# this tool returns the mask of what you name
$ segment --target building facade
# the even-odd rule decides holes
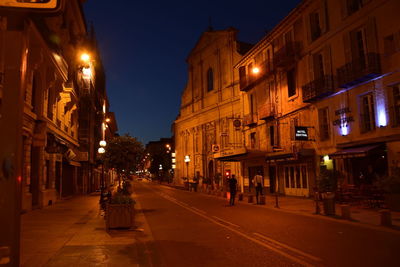
[[[207,181],[213,186],[218,187],[224,184],[221,174],[227,171],[233,174],[241,175],[240,163],[224,162],[218,160],[214,157],[215,153],[231,153],[235,150],[241,148],[242,133],[239,124],[235,126],[234,121],[238,121],[241,117],[241,109],[240,93],[233,67],[240,59],[243,53],[248,50],[249,45],[236,40],[237,30],[230,28],[226,30],[215,31],[211,29],[203,33],[199,40],[187,58],[188,68],[188,82],[182,94],[180,113],[174,124],[175,144],[176,166],[174,179],[178,184],[187,181],[192,181],[196,177],[200,183]]]
[[[85,128],[82,110],[85,106],[85,99],[102,104],[95,107],[90,114],[99,114],[103,109],[103,103],[108,106],[104,82],[99,81],[104,74],[101,64],[95,64],[95,60],[99,63],[100,58],[93,43],[94,36],[89,35],[87,29],[82,7],[82,0],[66,1],[62,10],[56,14],[30,15],[16,22],[7,16],[0,17],[1,21],[0,34],[1,43],[0,52],[0,67],[1,79],[0,100],[7,87],[2,86],[12,76],[7,76],[8,47],[15,45],[9,36],[17,32],[22,36],[24,55],[21,61],[21,79],[23,109],[22,116],[22,153],[20,161],[22,166],[21,181],[21,209],[25,211],[53,204],[60,198],[96,190],[95,186],[90,187],[93,175],[85,175],[82,165],[97,148],[99,144],[87,146],[81,132]],[[101,136],[101,122],[95,121],[90,125],[91,132]],[[92,59],[84,62],[80,57],[85,52],[92,53]],[[3,103],[5,107],[0,107],[2,113],[12,112],[7,103]],[[95,144],[94,138],[91,142]]]
[[[225,107],[232,106],[233,113],[216,103],[218,113],[207,107],[201,99],[208,97],[207,84],[207,67],[204,62],[220,62],[221,53],[210,54],[209,58],[196,65],[190,64],[189,83],[183,94],[180,116],[176,122],[177,170],[178,177],[195,175],[198,170],[202,170],[201,175],[210,175],[209,170],[216,166],[216,172],[223,173],[225,169],[232,169],[239,176],[243,191],[252,191],[252,178],[258,170],[263,173],[265,190],[295,196],[311,196],[315,190],[321,169],[335,170],[339,186],[350,184],[357,186],[371,184],[399,167],[400,116],[399,55],[400,49],[398,19],[395,14],[400,8],[400,2],[393,0],[304,0],[261,40],[245,54],[232,63],[232,93]],[[204,80],[200,87],[191,86],[197,65],[203,66],[200,72]],[[189,56],[189,62],[196,62],[195,53]],[[196,88],[202,88],[202,94],[196,97]],[[187,154],[191,160],[185,165],[184,158]],[[218,150],[209,152],[215,143]],[[198,144],[198,138],[203,142],[200,150]],[[202,119],[202,113],[205,118],[218,118],[218,120]]]

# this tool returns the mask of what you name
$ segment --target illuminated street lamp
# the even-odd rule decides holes
[[[105,147],[107,144],[105,140],[101,140],[99,143],[99,144],[101,147]],[[103,151],[103,153],[104,153],[104,152]]]
[[[258,74],[260,71],[261,70],[257,67],[255,67],[252,69],[252,73],[254,74]]]
[[[86,53],[82,53],[80,57],[80,58],[82,62],[89,63],[90,59],[90,55]]]
[[[188,171],[189,173],[189,168],[190,156],[188,155],[186,155],[184,159],[185,164],[186,162],[187,170],[187,178],[189,181],[189,176]]]

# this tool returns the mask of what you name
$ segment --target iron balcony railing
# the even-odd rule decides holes
[[[244,115],[243,120],[243,124],[246,126],[251,126],[255,124],[257,124],[257,113],[252,113]]]
[[[334,93],[333,79],[332,75],[325,75],[312,81],[302,86],[302,88],[303,102],[308,103],[313,102],[328,96]]]
[[[301,51],[301,43],[299,42],[289,42],[286,44],[274,53],[274,58],[273,62],[275,67],[283,68],[291,65],[297,61],[300,57]]]
[[[341,67],[337,69],[337,76],[338,86],[341,88],[348,88],[375,78],[381,74],[380,56],[376,53],[368,53],[363,57],[358,58],[347,63]]]
[[[261,105],[260,105],[258,109],[258,113],[260,120],[266,120],[273,119],[275,114],[274,105],[273,107],[272,103],[266,102]]]
[[[248,74],[244,76],[240,77],[240,90],[243,91],[248,91],[265,79],[267,77],[273,73],[273,63],[271,60],[267,60],[258,65],[253,66],[259,68],[259,72],[257,73],[253,73],[252,70],[248,70]]]

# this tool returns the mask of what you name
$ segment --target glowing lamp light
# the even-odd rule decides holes
[[[186,155],[184,159],[185,162],[188,163],[190,162],[190,156],[188,155]]]
[[[175,169],[176,167],[176,165],[174,164],[172,164],[172,169]]]
[[[324,161],[326,161],[330,160],[329,155],[325,155],[323,158]]]
[[[379,127],[383,127],[387,126],[387,122],[386,113],[383,107],[382,109],[378,109],[378,121]]]
[[[92,73],[91,68],[82,68],[82,70],[83,78],[88,79],[90,79],[92,77]]]
[[[104,147],[100,147],[99,149],[98,147],[98,153],[102,154],[106,152],[105,151]]]
[[[176,157],[176,153],[174,151],[171,155],[172,157]]]
[[[261,70],[257,67],[255,67],[252,69],[252,73],[254,74],[258,74],[260,71]]]
[[[111,119],[110,118],[106,118],[105,120],[107,123],[111,121]]]
[[[342,126],[340,129],[341,135],[344,136],[345,136],[349,134],[349,131],[347,126]]]
[[[172,158],[172,163],[175,163],[176,161],[176,159],[174,158]]]
[[[105,140],[101,140],[99,143],[101,147],[105,147],[107,144]]]
[[[86,53],[83,53],[80,58],[81,60],[81,61],[85,62],[89,62],[90,59],[90,55]]]

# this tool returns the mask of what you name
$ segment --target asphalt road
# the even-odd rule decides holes
[[[141,182],[134,182],[135,198],[138,202],[137,208],[140,216],[144,222],[143,226],[150,234],[140,239],[142,254],[147,258],[146,262],[151,266],[399,266],[400,232],[381,230],[369,227],[323,219],[319,216],[305,216],[253,205],[239,204],[232,207],[228,206],[228,201],[217,197],[175,189],[153,183]]]

